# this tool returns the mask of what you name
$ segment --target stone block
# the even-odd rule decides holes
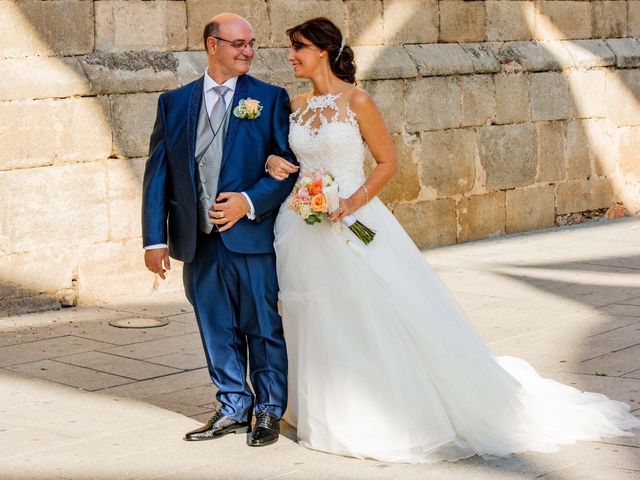
[[[251,23],[258,45],[263,46],[270,46],[269,29],[268,2],[261,0],[245,0],[241,1],[231,0],[186,0],[186,5],[188,46],[188,50],[204,50],[203,32],[205,26],[212,17],[220,13],[227,12],[235,13],[244,17]],[[286,29],[294,25],[288,24]]]
[[[544,0],[536,4],[535,19],[535,27],[534,38],[541,40],[574,39],[586,39],[591,38],[592,30],[592,15],[590,2],[567,0]]]
[[[434,43],[438,41],[438,29],[439,23],[438,0],[383,0],[384,35],[386,44],[425,43]]]
[[[547,228],[554,225],[555,217],[555,186],[538,186],[531,188],[520,188],[506,192],[506,233],[512,233]]]
[[[289,47],[289,41],[285,31],[307,19],[322,16],[327,17],[338,26],[345,35],[347,32],[347,25],[346,21],[345,8],[342,0],[298,0],[294,2],[287,0],[269,0],[269,10],[270,35],[271,46],[280,47]],[[237,2],[232,3],[234,6]]]
[[[628,0],[628,35],[636,38],[640,38],[640,0]]]
[[[294,83],[299,81],[295,76],[292,68],[286,58],[290,49],[280,48],[270,48],[266,49],[258,49],[258,56],[262,63],[268,67],[273,80],[280,84]]]
[[[106,94],[127,93],[146,91],[162,91],[175,88],[179,85],[177,76],[178,66],[178,58],[171,52],[132,51],[123,53],[95,53],[78,58],[83,70],[90,82],[92,93],[102,95]]]
[[[461,92],[458,79],[454,77],[429,77],[409,82],[406,98],[408,127],[410,131],[429,130],[435,130],[447,128],[455,128],[461,126]]]
[[[479,128],[478,139],[479,154],[481,163],[486,172],[486,188],[490,190],[505,189],[528,185],[534,182],[536,174],[537,156],[537,139],[535,126],[531,124],[517,124],[513,125],[495,125]]]
[[[106,180],[106,172],[102,162],[92,162],[80,164],[16,170],[0,173],[0,191],[9,193],[3,196],[3,210],[11,213],[6,218],[7,229],[2,229],[11,233],[9,252],[14,253],[47,248],[65,250],[79,244],[89,244],[106,240],[108,236],[108,218]]]
[[[156,116],[158,93],[141,93],[128,95],[112,95],[112,109],[114,145],[114,153],[131,158],[148,155],[149,138],[152,131]]]
[[[115,0],[98,0],[94,2],[96,21],[96,51],[121,52],[135,50],[185,50],[187,46],[187,23],[186,6],[184,2],[169,1]]]
[[[345,5],[347,10],[348,26],[348,37],[350,45],[375,45],[384,43],[384,29],[382,11],[382,0],[346,0]]]
[[[593,37],[598,38],[626,37],[627,33],[627,3],[625,0],[603,1],[600,0],[592,2],[593,26]]]
[[[569,117],[569,97],[567,81],[562,74],[553,72],[543,72],[539,73],[532,73],[530,77],[531,92],[530,99],[530,107],[532,120],[536,121],[541,120],[552,120],[565,119]]]
[[[615,55],[608,46],[606,42],[602,40],[578,40],[569,42],[562,42],[570,54],[573,61],[573,66],[579,68],[592,68],[610,66],[615,65],[616,61]]]
[[[4,25],[0,32],[0,58],[11,57],[65,55],[74,55],[87,53],[92,51],[94,44],[94,26],[93,1],[57,0],[46,1],[32,0],[24,0],[18,2],[8,1],[0,3],[0,25]]]
[[[566,173],[565,145],[566,123],[561,121],[553,122],[540,122],[536,124],[537,132],[538,154],[538,169],[537,182],[557,182],[565,179]]]
[[[493,79],[491,75],[475,75],[461,77],[462,106],[462,126],[484,125],[487,122],[491,122],[495,116],[496,107],[494,87]]]
[[[470,58],[464,51],[459,44],[450,44],[409,45],[404,47],[417,66],[419,74],[423,76],[448,75],[465,74],[473,72],[473,65]]]
[[[355,60],[358,68],[355,78],[364,80],[387,79],[410,78],[417,76],[417,72],[415,64],[411,59],[402,46],[361,46],[359,47],[354,47]]]
[[[613,195],[610,181],[606,179],[594,179],[589,181],[586,180],[563,183],[557,186],[556,214],[562,215],[610,207],[612,203]]]
[[[181,262],[171,259],[171,268],[165,281],[159,280],[157,276],[148,271],[144,266],[143,253],[139,239],[120,242],[98,243],[80,247],[78,253],[78,278],[80,302],[87,303],[109,299],[119,295],[138,295],[142,296],[151,294],[160,288],[164,290],[178,290],[182,288]],[[122,282],[122,278],[127,278],[126,282]]]
[[[534,4],[529,1],[515,1],[489,0],[485,2],[486,8],[486,19],[487,41],[505,41],[528,40],[533,38],[534,12]]]
[[[50,293],[71,287],[76,263],[75,248],[66,248],[66,245],[59,245],[58,248],[37,248],[28,251],[4,255],[0,255],[0,285],[4,286],[9,285],[15,286],[14,296],[23,296],[29,292],[39,293],[44,292]]]
[[[568,81],[571,101],[570,110],[570,118],[578,118],[607,117],[606,79],[607,76],[604,70],[575,70],[565,73],[565,77]]]
[[[494,76],[494,81],[496,110],[495,123],[501,124],[525,122],[529,120],[529,85],[528,76],[524,74],[516,74],[512,75],[498,75]]]
[[[203,75],[207,67],[207,55],[202,51],[192,52],[186,51],[188,52],[177,52],[174,54],[178,62],[177,72],[176,73],[179,85],[187,84]],[[254,61],[259,60],[257,56]]]
[[[586,120],[574,120],[567,123],[566,138],[566,148],[567,178],[570,180],[584,180],[588,178],[592,175],[589,147],[589,139],[587,133],[587,129]]]
[[[8,59],[0,60],[0,78],[4,79],[0,85],[0,100],[37,99],[55,97],[59,98],[77,95],[86,95],[90,93],[90,85],[76,57],[57,58],[53,57],[30,57],[32,58]]]
[[[474,73],[499,73],[501,70],[501,64],[493,51],[487,44],[481,43],[466,43],[461,45],[462,50],[466,53],[472,64]]]
[[[139,238],[141,234],[140,210],[141,206],[142,180],[146,158],[140,158],[131,160],[119,159],[110,159],[107,163],[107,177],[109,193],[110,240],[117,240]]]
[[[609,115],[609,119],[617,126],[636,125],[640,125],[640,108],[638,104],[638,99],[640,99],[640,70],[636,69],[626,69],[613,71],[608,73],[607,82],[607,102]]]
[[[51,100],[0,102],[0,117],[4,119],[0,131],[0,141],[3,146],[0,156],[0,170],[50,165],[55,161],[84,161],[107,157],[111,151],[111,129],[109,123],[108,100],[104,97],[86,97],[60,100]]]
[[[616,66],[619,68],[635,68],[640,67],[640,42],[634,38],[617,38],[613,39],[607,39],[606,42],[609,47],[613,52],[616,58]]]
[[[398,168],[396,174],[388,184],[384,188],[379,196],[382,201],[387,204],[394,204],[400,202],[412,201],[416,199],[420,191],[420,183],[418,171],[418,164],[419,158],[415,144],[409,136],[393,135],[392,138],[397,159]]]
[[[640,163],[639,159],[640,145],[640,127],[623,127],[618,130],[618,147],[619,145],[618,155],[620,172],[624,175],[631,175],[640,178]]]
[[[485,9],[484,2],[471,2],[460,0],[450,0],[439,3],[440,15],[439,42],[481,42],[485,40]]]
[[[500,191],[484,195],[478,195],[461,199],[457,206],[458,214],[458,242],[464,242],[501,235],[505,233],[505,192]]]
[[[456,243],[456,220],[455,199],[438,199],[433,201],[423,201],[412,204],[400,204],[392,211],[419,249],[432,248]]]
[[[385,125],[390,132],[395,133],[401,132],[406,122],[404,91],[404,80],[382,80],[380,81],[368,81],[363,84],[363,88],[369,92],[373,98],[385,121]]]
[[[551,52],[540,43],[527,41],[519,41],[517,42],[508,42],[499,47],[496,54],[502,64],[514,64],[519,65],[522,71],[528,72],[556,70],[560,68],[560,62]]]
[[[434,189],[439,197],[450,196],[467,193],[473,189],[476,173],[475,165],[476,149],[476,143],[475,132],[471,129],[449,129],[422,133],[421,161],[422,165],[422,182],[425,187]]]
[[[595,175],[612,177],[616,172],[618,165],[618,148],[616,144],[617,138],[614,131],[610,134],[609,122],[605,119],[590,119],[584,122],[589,145],[589,151],[592,167]]]

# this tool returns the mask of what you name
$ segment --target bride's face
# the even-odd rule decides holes
[[[311,78],[325,59],[326,55],[326,51],[321,49],[312,43],[302,35],[298,35],[292,42],[290,50],[287,59],[293,66],[294,75],[298,78]]]

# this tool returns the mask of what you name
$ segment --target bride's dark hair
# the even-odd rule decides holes
[[[340,29],[330,20],[324,17],[317,17],[306,21],[301,24],[288,29],[286,32],[294,48],[301,48],[304,44],[301,37],[303,37],[321,49],[327,51],[329,56],[329,64],[332,71],[337,77],[351,84],[356,84],[355,76],[356,70],[353,50],[348,45],[343,44],[344,40]]]

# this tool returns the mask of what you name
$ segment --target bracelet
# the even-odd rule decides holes
[[[359,187],[362,188],[364,190],[365,196],[365,204],[369,203],[369,195],[368,190],[364,183]]]
[[[265,173],[270,174],[269,167],[268,168],[269,159],[273,156],[275,155],[271,154],[267,157],[266,163],[265,161],[264,169]]]

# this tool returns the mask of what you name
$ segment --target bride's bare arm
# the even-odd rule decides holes
[[[370,95],[365,91],[358,88],[354,92],[350,100],[351,110],[355,113],[359,126],[361,134],[376,162],[376,166],[364,183],[362,187],[355,191],[349,198],[340,201],[340,209],[330,216],[330,220],[334,221],[352,213],[364,205],[371,199],[376,196],[395,174],[397,169],[397,162],[392,140],[385,126],[382,116]]]
[[[293,173],[299,170],[299,166],[295,165],[283,158],[277,155],[269,155],[265,167],[266,171],[275,179],[279,180],[283,180],[289,177]],[[293,98],[290,103],[292,112],[294,112],[304,105],[306,94],[300,94]]]

